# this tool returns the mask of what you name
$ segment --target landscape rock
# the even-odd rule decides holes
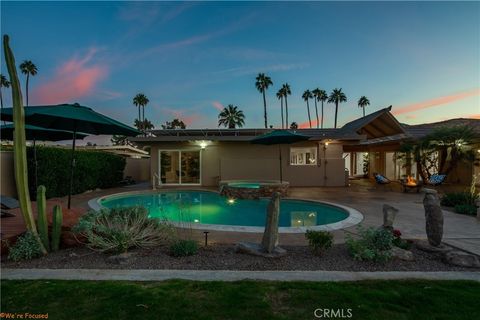
[[[441,244],[437,246],[433,246],[427,241],[420,240],[416,242],[416,247],[421,250],[426,252],[437,253],[446,253],[453,250],[451,247]]]
[[[439,246],[441,243],[443,235],[443,213],[441,209],[437,191],[435,190],[425,188],[421,190],[426,194],[423,200],[424,209],[425,211],[426,227],[426,231],[429,243],[433,246]]]
[[[467,267],[471,267],[475,268],[476,267],[480,267],[480,260],[478,256],[461,251],[450,251],[445,254],[444,257],[445,262],[456,266]]]
[[[280,193],[274,192],[272,197],[267,207],[267,216],[266,220],[265,229],[262,240],[262,245],[266,252],[272,253],[278,245],[278,228],[280,209]]]
[[[130,253],[122,253],[120,254],[111,256],[107,258],[107,262],[112,264],[123,265],[127,264],[130,260],[132,256],[132,254]]]
[[[287,251],[280,247],[275,247],[271,252],[267,252],[263,246],[261,244],[248,242],[238,242],[235,247],[235,251],[241,253],[245,253],[253,255],[258,256],[269,258],[278,258],[283,256],[286,255]]]
[[[407,250],[394,246],[391,250],[392,257],[395,258],[406,261],[414,261],[414,257],[412,252],[408,250]]]
[[[399,210],[396,208],[392,206],[385,204],[383,206],[383,227],[386,228],[393,229],[393,224],[397,214]]]

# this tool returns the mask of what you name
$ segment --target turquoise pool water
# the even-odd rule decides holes
[[[227,199],[214,192],[202,191],[166,191],[166,192],[112,196],[100,200],[101,205],[108,208],[122,207],[139,205],[147,208],[151,218],[165,218],[170,221],[179,222],[188,222],[202,224],[208,224],[264,227],[268,199],[252,200]],[[295,227],[321,225],[333,223],[346,219],[349,214],[341,208],[317,202],[297,200],[281,200],[279,227]]]
[[[238,182],[236,183],[228,183],[228,186],[232,187],[241,188],[245,188],[258,189],[260,188],[260,184],[258,183]]]

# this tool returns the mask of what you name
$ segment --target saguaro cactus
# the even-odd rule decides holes
[[[19,80],[16,69],[16,65],[13,53],[9,46],[9,39],[8,35],[4,35],[3,40],[5,58],[11,84],[13,106],[14,138],[14,167],[17,192],[21,210],[26,227],[35,237],[38,241],[42,252],[46,255],[47,251],[38,235],[33,216],[28,187],[27,159],[26,152],[26,145],[25,124],[23,103]]]
[[[46,202],[46,187],[42,185],[37,188],[37,197],[36,195],[37,203],[37,226],[40,238],[43,244],[48,252],[49,246],[48,223],[47,217]]]
[[[63,214],[62,209],[60,205],[56,205],[53,210],[52,234],[52,247],[51,245],[52,251],[56,251],[59,249],[61,233],[63,218]]]

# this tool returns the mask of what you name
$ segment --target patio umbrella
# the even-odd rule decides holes
[[[37,181],[37,160],[36,145],[36,141],[55,141],[68,140],[72,139],[73,132],[69,131],[51,129],[43,128],[31,125],[25,125],[26,139],[27,140],[33,141],[34,157],[35,175],[34,179],[35,183],[34,190],[36,190],[38,184]],[[14,125],[12,124],[0,126],[0,136],[2,140],[13,140]],[[86,134],[76,132],[76,139],[82,139],[89,135]]]
[[[25,123],[31,125],[39,126],[44,128],[71,131],[72,133],[72,150],[71,165],[70,184],[68,196],[68,208],[70,208],[71,202],[71,195],[73,187],[73,179],[75,160],[74,156],[76,137],[76,132],[81,132],[94,135],[105,134],[135,136],[141,133],[141,132],[120,122],[94,111],[90,108],[76,104],[67,104],[24,107],[25,117]],[[4,108],[1,112],[1,120],[9,121],[13,121],[13,112],[12,108]]]
[[[256,137],[251,141],[252,144],[273,145],[278,144],[279,148],[279,153],[280,181],[283,182],[282,163],[282,158],[280,144],[290,144],[303,141],[309,140],[310,137],[286,130],[276,130],[266,134]]]

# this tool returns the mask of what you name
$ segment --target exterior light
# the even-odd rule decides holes
[[[303,221],[301,220],[297,220],[297,223],[301,223]]]
[[[329,144],[328,140],[326,143],[325,141],[325,146],[328,146]]]
[[[200,145],[201,149],[205,149],[207,145],[208,144],[204,141],[200,142]]]

